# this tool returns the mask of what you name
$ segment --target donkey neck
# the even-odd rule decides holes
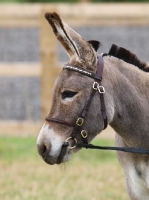
[[[105,78],[108,79],[106,87],[107,89],[111,83],[110,89],[108,90],[108,94],[113,97],[114,107],[114,115],[113,119],[110,124],[114,129],[125,141],[126,145],[135,147],[136,145],[141,146],[143,140],[149,139],[149,133],[148,135],[149,125],[149,88],[149,74],[140,70],[140,69],[114,57],[105,57]],[[104,79],[105,85],[107,80]]]

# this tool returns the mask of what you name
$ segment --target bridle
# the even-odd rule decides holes
[[[68,137],[64,143],[63,143],[60,154],[58,158],[57,164],[61,163],[62,157],[65,153],[68,146],[70,148],[68,149],[73,149],[76,147],[80,147],[93,149],[112,150],[135,153],[145,154],[149,154],[149,150],[148,149],[136,148],[114,147],[96,146],[88,143],[87,136],[88,138],[88,133],[87,131],[83,129],[80,131],[81,128],[84,123],[89,109],[96,92],[98,91],[100,95],[100,100],[101,110],[103,121],[103,130],[106,129],[108,123],[104,98],[105,88],[101,85],[104,65],[103,58],[102,56],[98,56],[97,70],[96,73],[94,73],[85,69],[80,68],[76,66],[73,66],[69,64],[65,64],[63,68],[64,69],[75,71],[89,77],[93,78],[94,82],[93,81],[92,91],[89,98],[86,103],[80,115],[77,119],[75,123],[70,123],[60,119],[47,117],[45,119],[46,121],[61,124],[67,126],[73,127],[72,133],[70,137]],[[82,139],[82,143],[78,143],[77,138],[77,137],[79,130]],[[68,141],[73,140],[74,145],[70,145]]]
[[[61,124],[68,126],[73,127],[73,130],[71,136],[66,139],[66,142],[73,139],[74,141],[74,146],[69,146],[70,149],[72,149],[76,147],[77,142],[77,138],[76,138],[80,128],[81,128],[84,123],[86,117],[91,104],[96,92],[98,91],[100,95],[100,99],[102,118],[103,118],[104,130],[107,126],[107,120],[106,109],[105,105],[104,96],[105,90],[101,83],[102,79],[103,68],[104,68],[103,58],[102,56],[98,56],[98,60],[97,69],[96,73],[91,72],[87,70],[74,66],[67,64],[64,65],[63,69],[67,69],[70,70],[75,71],[84,75],[87,76],[91,77],[94,80],[92,88],[92,91],[89,98],[85,104],[85,105],[80,115],[77,119],[75,123],[73,124],[67,122],[59,119],[47,117],[44,119],[49,122],[53,122]],[[80,133],[81,135],[82,140],[84,144],[88,144],[87,138],[88,136],[88,134],[86,130],[82,129]]]

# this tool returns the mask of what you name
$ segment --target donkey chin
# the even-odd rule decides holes
[[[60,164],[69,160],[70,160],[71,155],[73,151],[66,147],[67,148],[62,149],[62,147],[64,143],[65,139],[61,136],[55,133],[53,129],[49,129],[48,125],[44,125],[39,134],[37,141],[37,146],[38,152],[43,159],[46,163],[51,165],[56,164]]]

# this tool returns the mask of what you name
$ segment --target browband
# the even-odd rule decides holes
[[[64,64],[63,69],[69,69],[77,72],[90,77],[97,80],[101,81],[102,80],[102,76],[99,76],[99,75],[87,70],[85,70],[81,68],[74,66],[75,65]]]

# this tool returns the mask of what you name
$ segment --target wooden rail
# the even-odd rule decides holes
[[[39,18],[40,14],[41,6],[40,4],[9,4],[5,3],[7,4],[0,4],[0,27],[8,28],[21,27],[29,27],[38,26],[39,24]]]
[[[7,77],[5,76],[10,77],[19,76],[23,77],[22,76],[32,77],[37,76],[41,76],[41,64],[39,63],[15,63],[11,64],[5,63],[0,63],[0,77]]]
[[[13,27],[40,26],[40,20],[41,14],[43,10],[48,11],[57,11],[69,24],[79,26],[86,25],[84,26],[91,25],[95,26],[100,25],[139,25],[144,25],[149,23],[149,3],[91,3],[87,3],[84,2],[76,4],[60,4],[62,3],[56,4],[0,4],[0,27]]]
[[[20,137],[25,136],[23,137],[30,136],[38,136],[38,132],[39,133],[43,123],[41,122],[22,121],[18,122],[19,121],[0,121],[0,127],[1,127],[0,131],[0,135],[15,136],[22,136]]]

